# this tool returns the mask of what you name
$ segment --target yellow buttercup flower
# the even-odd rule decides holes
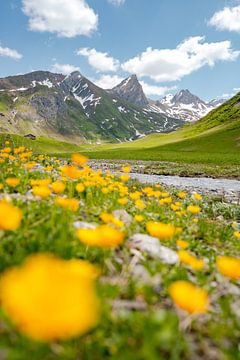
[[[38,196],[42,198],[46,198],[50,196],[51,192],[51,191],[48,186],[34,186],[32,190],[34,195],[37,196]]]
[[[205,264],[203,260],[199,259],[198,259],[194,256],[188,252],[183,250],[180,250],[178,253],[179,258],[181,262],[185,264],[190,266],[191,268],[195,270],[199,270],[203,269]]]
[[[220,273],[225,276],[236,280],[240,279],[240,259],[238,258],[231,257],[227,256],[221,256],[217,258],[217,268]]]
[[[124,166],[121,168],[122,172],[127,173],[129,173],[131,171],[131,167],[129,166]]]
[[[96,268],[87,262],[79,260],[73,260],[67,261],[56,258],[50,255],[41,254],[32,256],[26,260],[24,264],[18,267],[6,271],[1,278],[0,283],[0,296],[3,309],[18,329],[22,333],[36,340],[45,341],[52,341],[60,339],[66,339],[81,335],[87,332],[97,324],[99,317],[99,304],[95,288],[95,280],[97,273]]]
[[[193,214],[197,214],[201,212],[201,208],[197,205],[190,205],[187,207],[187,211]]]
[[[0,230],[17,230],[20,225],[22,218],[22,213],[20,209],[14,206],[10,203],[4,201],[0,201]]]
[[[184,199],[186,197],[186,193],[181,191],[181,192],[178,193],[178,197],[181,199]]]
[[[66,190],[66,186],[63,182],[57,181],[58,182],[53,182],[51,185],[52,191],[57,194],[60,193],[64,192],[65,188]]]
[[[160,240],[171,239],[175,234],[176,230],[174,226],[170,224],[166,224],[158,222],[148,222],[146,225],[147,230],[151,236],[153,236],[159,238]]]
[[[135,205],[138,209],[142,209],[142,210],[146,208],[146,206],[142,200],[139,199],[135,201]]]
[[[106,248],[113,248],[117,246],[121,245],[124,239],[124,233],[110,226],[106,225],[101,225],[93,229],[88,229],[84,228],[80,229],[77,230],[77,235],[80,241],[85,244],[89,246],[94,246]]]
[[[82,171],[77,168],[77,167],[69,165],[65,166],[61,168],[60,169],[63,175],[68,177],[72,179],[77,179],[81,177],[82,175]]]
[[[120,180],[123,182],[127,182],[130,178],[130,176],[126,174],[122,174],[120,177]]]
[[[77,192],[81,193],[85,191],[85,187],[82,183],[78,183],[76,186],[76,188]]]
[[[209,305],[209,301],[207,292],[204,289],[197,287],[193,284],[187,281],[176,281],[170,285],[169,292],[172,299],[177,306],[191,314],[199,314],[207,312]]]
[[[182,240],[178,239],[180,240],[177,240],[177,246],[182,249],[186,249],[189,245],[190,244],[186,241]]]
[[[240,239],[240,231],[234,231],[233,235],[237,238]]]
[[[6,184],[10,187],[15,187],[19,185],[20,183],[20,179],[11,177],[12,178],[7,178],[6,180]]]
[[[83,166],[87,164],[88,160],[89,159],[85,156],[80,154],[73,154],[71,158],[73,163],[74,163],[78,165]]]
[[[119,204],[124,205],[126,205],[128,203],[128,199],[124,197],[125,198],[120,198],[117,200]]]
[[[196,193],[193,194],[194,199],[198,201],[202,200],[202,196],[200,194]]]
[[[141,215],[135,215],[135,217],[134,217],[137,222],[141,222],[144,221],[144,217]]]
[[[64,198],[58,197],[60,198],[56,198],[55,203],[61,207],[72,211],[75,212],[78,210],[79,206],[79,201],[77,199],[71,198]]]

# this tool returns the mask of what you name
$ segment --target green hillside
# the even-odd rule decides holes
[[[233,98],[218,108],[214,110],[201,120],[194,124],[187,125],[178,131],[168,134],[153,134],[133,142],[129,142],[116,146],[111,145],[101,146],[94,149],[88,148],[88,155],[92,158],[147,160],[172,161],[188,163],[231,164],[240,164],[240,93]]]

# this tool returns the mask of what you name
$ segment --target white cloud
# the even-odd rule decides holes
[[[214,27],[219,30],[222,31],[226,30],[240,33],[240,4],[239,6],[231,7],[226,7],[223,9],[215,13],[209,21],[208,23],[209,25]]]
[[[9,57],[13,59],[18,60],[22,58],[23,57],[22,54],[21,54],[17,51],[13,49],[8,48],[4,48],[0,46],[0,56],[7,57]]]
[[[89,64],[96,70],[102,72],[113,72],[117,70],[119,66],[119,61],[110,56],[106,53],[100,52],[95,49],[84,48],[80,48],[77,52],[78,55],[82,56],[87,57],[88,61]]]
[[[146,51],[122,64],[122,69],[130,73],[135,73],[140,77],[146,76],[158,82],[166,82],[179,80],[185,76],[190,74],[206,65],[213,67],[217,61],[231,61],[236,60],[240,53],[239,51],[233,51],[231,48],[231,42],[229,41],[216,42],[210,43],[204,42],[205,38],[204,37],[196,36],[197,37],[192,37],[185,40],[174,49],[157,49],[147,48]]]
[[[67,64],[62,64],[56,63],[52,65],[51,70],[52,72],[59,73],[66,75],[67,75],[75,71],[80,71],[79,67],[77,67],[73,65]]]
[[[124,80],[124,78],[117,75],[112,75],[114,76],[108,75],[103,75],[98,79],[92,79],[93,82],[98,86],[104,89],[111,89],[117,85]]]
[[[23,7],[22,8],[23,12],[29,17],[29,27],[32,31],[56,33],[58,36],[71,38],[80,35],[90,35],[93,31],[97,29],[98,17],[95,13],[94,10],[89,7],[85,0],[22,0]]]
[[[143,81],[140,81],[140,83],[142,86],[144,93],[148,96],[162,96],[171,91],[176,89],[176,86],[169,87],[163,86],[159,86],[151,85]]]
[[[125,0],[108,0],[108,2],[116,6],[120,6],[124,4],[125,2]]]
[[[123,77],[116,75],[102,75],[100,78],[96,79],[91,79],[96,85],[104,89],[111,89],[120,83],[124,80],[124,77]],[[176,86],[170,87],[160,86],[150,85],[143,81],[140,81],[141,84],[143,88],[144,93],[148,96],[152,96],[154,95],[158,96],[162,96],[172,90],[176,89]]]

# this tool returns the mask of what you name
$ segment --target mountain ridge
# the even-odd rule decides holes
[[[21,134],[32,133],[38,136],[47,136],[76,143],[89,142],[120,142],[134,139],[153,132],[168,132],[174,130],[182,125],[183,121],[149,111],[127,101],[119,98],[100,88],[94,84],[79,72],[74,72],[68,76],[42,71],[38,71],[27,74],[9,77],[0,79],[0,131]]]

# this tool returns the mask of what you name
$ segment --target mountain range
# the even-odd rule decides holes
[[[132,75],[110,90],[101,89],[77,71],[67,76],[44,71],[36,71],[28,74],[8,77],[0,79],[0,132],[25,135],[30,133],[37,136],[49,137],[78,144],[86,142],[98,143],[103,142],[120,142],[135,139],[154,132],[171,132],[182,126],[187,121],[192,121],[198,119],[220,104],[219,102],[206,103],[187,90],[183,90],[174,96],[169,95],[158,101],[148,100],[136,75]]]

